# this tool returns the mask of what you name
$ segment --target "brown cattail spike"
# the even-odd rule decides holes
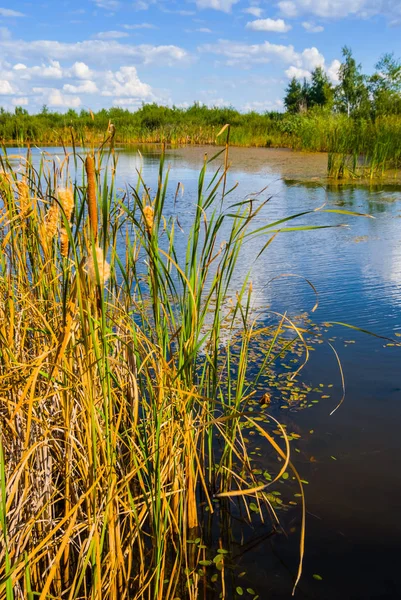
[[[48,242],[51,242],[57,232],[58,226],[59,208],[57,204],[55,204],[50,207],[46,216],[45,225],[45,229]]]
[[[143,210],[143,212],[146,228],[149,235],[151,235],[153,229],[154,219],[154,211],[152,207],[150,206],[145,206]]]
[[[85,162],[85,166],[87,175],[87,193],[88,207],[90,227],[95,241],[97,240],[98,226],[97,206],[96,193],[96,184],[95,165],[94,156],[88,155]]]
[[[74,197],[73,192],[71,188],[58,188],[58,197],[68,223],[70,223],[72,213],[74,206]],[[60,232],[60,242],[61,254],[64,258],[68,256],[69,242],[67,229],[63,227]]]
[[[17,182],[17,190],[19,198],[19,203],[20,215],[21,217],[25,216],[28,211],[30,210],[31,206],[29,192],[29,187],[26,182],[27,181],[22,180]]]

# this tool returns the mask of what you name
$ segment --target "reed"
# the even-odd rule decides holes
[[[15,172],[6,155],[2,156],[0,235],[2,250],[0,264],[0,599],[31,598],[165,599],[202,597],[212,585],[207,569],[218,565],[216,586],[222,598],[229,597],[229,581],[223,553],[213,562],[213,547],[205,547],[205,518],[215,515],[228,500],[242,509],[246,520],[256,511],[261,519],[276,520],[274,497],[269,492],[288,469],[293,471],[302,492],[302,484],[290,460],[290,442],[284,428],[270,416],[261,428],[248,409],[262,376],[297,345],[305,357],[309,353],[305,334],[284,315],[268,328],[257,321],[252,306],[252,288],[248,275],[236,295],[231,286],[242,245],[257,236],[265,236],[264,252],[278,232],[312,229],[316,226],[292,225],[291,221],[309,213],[255,226],[264,204],[251,199],[232,204],[225,186],[229,157],[206,184],[206,175],[213,159],[206,157],[199,177],[197,202],[184,253],[180,253],[176,238],[178,219],[165,216],[169,174],[161,157],[157,189],[152,196],[139,171],[137,186],[118,194],[115,183],[116,157],[102,151],[82,157],[67,154],[61,169],[44,161],[37,172],[28,155],[23,171]],[[244,428],[253,427],[263,442],[280,458],[270,482],[254,472],[244,433]],[[267,351],[255,374],[251,361],[251,348],[262,336]],[[305,511],[303,507],[299,570],[293,581],[298,582],[302,567]],[[78,167],[70,181],[70,162]]]

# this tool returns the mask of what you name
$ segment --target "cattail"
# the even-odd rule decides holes
[[[71,188],[58,188],[57,193],[58,191],[58,197],[61,205],[64,211],[67,221],[70,222],[72,213],[74,206],[74,197],[73,192]]]
[[[93,254],[89,256],[87,260],[86,267],[88,274],[91,280],[95,284],[99,283],[103,286],[110,277],[110,268],[109,264],[105,261],[102,248],[96,246],[94,250],[96,255],[96,262]],[[97,278],[96,267],[97,262],[97,267],[99,278]]]
[[[17,182],[17,190],[19,198],[19,207],[21,216],[25,215],[31,207],[29,192],[29,187],[26,181],[22,180]]]
[[[63,257],[67,257],[68,255],[69,242],[67,230],[63,227],[60,231],[60,240],[61,254]]]
[[[154,211],[152,207],[150,206],[145,206],[143,210],[146,228],[148,232],[149,236],[150,235],[153,229],[154,219]]]
[[[64,211],[68,223],[70,222],[72,213],[74,206],[74,197],[73,192],[71,188],[58,188],[58,197],[61,205]],[[68,256],[69,243],[67,230],[64,226],[60,231],[60,240],[61,254],[64,258]]]
[[[94,156],[88,155],[85,162],[85,166],[87,175],[87,193],[88,207],[90,226],[95,242],[97,239],[98,222],[97,213],[96,186],[95,165]]]
[[[51,241],[54,237],[56,235],[58,226],[59,208],[57,204],[53,204],[48,211],[45,222],[45,230],[48,241]]]

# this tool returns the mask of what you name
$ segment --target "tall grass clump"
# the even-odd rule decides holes
[[[16,598],[194,599],[211,592],[206,565],[218,565],[217,592],[228,598],[224,553],[215,562],[205,543],[205,515],[213,515],[225,501],[239,507],[246,520],[256,511],[262,519],[276,519],[269,489],[291,466],[289,442],[284,429],[272,418],[262,428],[246,409],[261,375],[296,342],[309,351],[303,334],[284,314],[272,329],[257,324],[252,309],[252,288],[248,275],[235,295],[231,285],[243,244],[263,235],[262,254],[279,231],[297,230],[288,221],[306,214],[289,217],[273,223],[253,225],[265,203],[250,199],[232,204],[227,186],[228,155],[212,177],[207,156],[199,176],[197,201],[184,252],[176,241],[180,224],[165,204],[175,202],[168,185],[169,173],[161,157],[157,187],[152,192],[138,171],[136,185],[123,191],[115,189],[116,155],[101,150],[80,156],[67,153],[58,165],[42,160],[39,170],[34,169],[29,152],[17,171],[4,153],[0,178],[0,415],[0,599],[10,600]],[[251,425],[279,459],[272,481],[267,482],[254,473],[242,429]],[[250,379],[250,347],[259,334],[265,336],[266,357]],[[301,574],[304,532],[301,528],[300,563],[294,585]]]

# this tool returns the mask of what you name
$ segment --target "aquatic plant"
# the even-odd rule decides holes
[[[269,491],[291,469],[302,493],[302,483],[291,462],[289,435],[271,415],[260,425],[248,408],[263,373],[298,344],[302,354],[294,374],[298,373],[308,356],[307,334],[284,314],[274,326],[260,325],[253,312],[250,274],[236,294],[231,285],[243,243],[262,236],[261,256],[278,233],[318,228],[324,225],[291,225],[292,220],[316,213],[308,211],[262,225],[256,221],[266,202],[252,198],[232,203],[227,189],[228,149],[204,160],[198,183],[198,195],[184,253],[177,246],[178,217],[165,217],[169,174],[161,157],[157,190],[152,194],[139,171],[137,185],[120,192],[115,187],[116,155],[102,150],[82,156],[67,153],[59,167],[43,158],[39,170],[34,170],[29,152],[22,169],[15,171],[6,154],[1,157],[3,171],[0,180],[0,389],[0,599],[64,597],[68,598],[151,599],[196,598],[213,583],[225,598],[228,590],[225,547],[215,548],[203,544],[205,514],[215,514],[229,499],[250,519],[252,514],[276,522],[278,501]],[[254,471],[243,429],[251,426],[280,459],[268,481]],[[266,355],[257,368],[250,364],[252,343],[263,335]],[[294,585],[298,582],[303,565],[305,505],[301,509],[300,562]],[[209,177],[209,164],[224,158],[223,164]],[[216,568],[216,577],[208,578],[208,568]]]

